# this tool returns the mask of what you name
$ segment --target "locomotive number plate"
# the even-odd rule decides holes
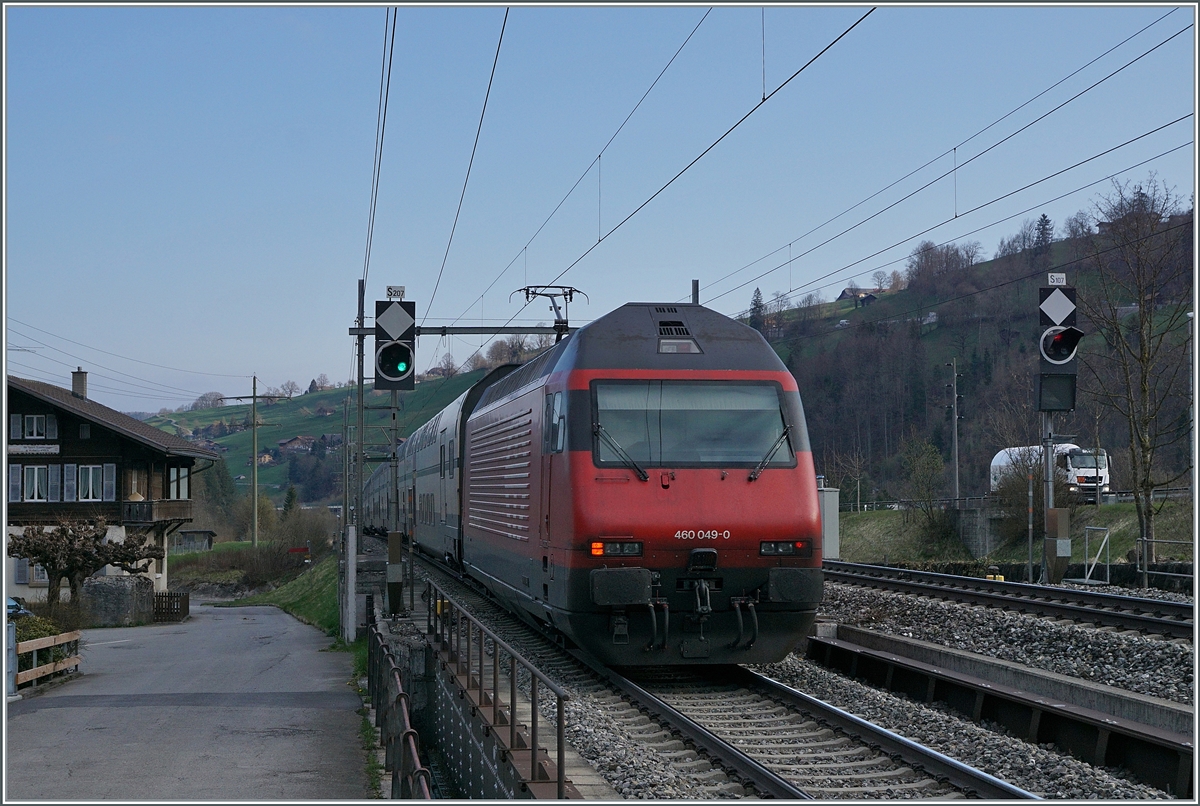
[[[703,540],[730,539],[732,533],[728,530],[680,530],[675,533],[675,538],[682,540]]]

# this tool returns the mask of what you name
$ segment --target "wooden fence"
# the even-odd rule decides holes
[[[16,643],[17,656],[32,653],[32,668],[17,673],[15,680],[17,686],[40,678],[76,667],[80,662],[78,642],[81,636],[80,630]],[[38,666],[38,652],[66,644],[67,657]]]
[[[154,596],[154,622],[181,622],[189,616],[189,595],[186,591],[182,593],[164,592],[156,592]]]

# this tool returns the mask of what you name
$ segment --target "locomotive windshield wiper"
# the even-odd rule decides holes
[[[781,445],[791,429],[791,425],[787,425],[781,434],[763,458],[749,475],[748,481],[753,481],[758,478],[765,467],[771,460]]]
[[[638,476],[643,482],[647,482],[649,478],[648,474],[633,460],[619,444],[600,423],[596,423],[594,429],[594,433],[605,440],[623,462],[629,467],[635,471]]]

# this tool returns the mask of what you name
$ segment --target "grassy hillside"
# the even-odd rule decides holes
[[[269,405],[259,402],[258,446],[260,453],[278,446],[279,441],[302,435],[317,437],[326,434],[343,435],[343,405],[348,401],[352,427],[357,398],[356,389],[348,387],[305,394]],[[200,429],[221,422],[238,430],[213,440],[229,450],[223,455],[233,477],[243,475],[247,478],[236,483],[241,491],[248,489],[251,471],[252,433],[246,426],[250,417],[250,405],[246,403],[193,411],[156,415],[147,421],[151,425],[186,438],[196,435]],[[400,393],[397,421],[400,437],[406,437],[438,411],[447,405],[483,376],[484,370],[454,376],[448,380],[434,379],[419,384],[414,391]],[[367,444],[385,442],[391,424],[389,392],[368,390],[365,395],[366,410],[364,417]],[[288,485],[286,461],[259,468],[259,488],[279,504],[282,500]],[[382,453],[382,448],[368,449],[368,455]]]
[[[329,556],[290,582],[270,592],[237,600],[229,606],[274,604],[303,622],[317,627],[332,636],[338,632],[339,620],[337,604],[337,557]]]

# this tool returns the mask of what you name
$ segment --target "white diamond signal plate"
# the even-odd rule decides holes
[[[391,302],[381,314],[376,317],[375,324],[383,330],[389,340],[398,340],[415,324],[415,320],[404,308],[400,302]]]
[[[1055,326],[1061,326],[1070,319],[1072,323],[1076,307],[1073,288],[1069,297],[1061,288],[1055,286],[1038,307],[1048,322],[1044,320],[1041,324],[1049,324]]]

